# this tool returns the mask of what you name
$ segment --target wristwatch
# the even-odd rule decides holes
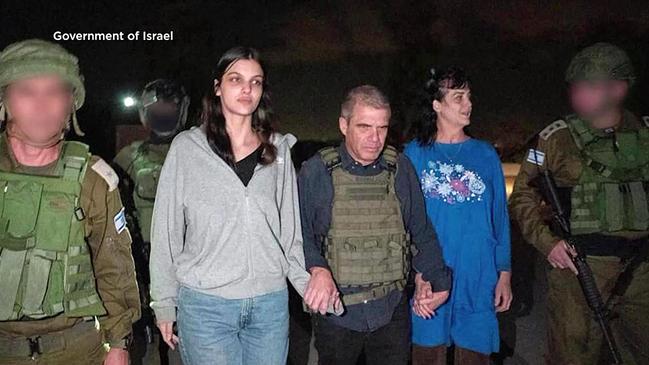
[[[126,350],[128,350],[132,342],[132,334],[131,334],[117,341],[112,341],[108,343],[107,344],[108,349],[114,348],[118,348]]]

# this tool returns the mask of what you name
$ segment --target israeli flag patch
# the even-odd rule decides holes
[[[529,162],[533,164],[541,166],[543,164],[545,156],[545,153],[542,152],[535,149],[530,149],[527,158],[527,162]]]
[[[115,229],[119,235],[124,229],[126,229],[127,224],[125,214],[125,209],[123,208],[115,215],[114,220]]]

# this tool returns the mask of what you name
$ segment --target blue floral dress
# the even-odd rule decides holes
[[[427,320],[412,314],[413,332],[413,343],[422,346],[454,345],[486,354],[499,351],[499,335],[494,303],[494,294],[499,271],[510,271],[510,235],[504,178],[499,157],[491,145],[483,141],[469,139],[463,142],[454,144],[435,143],[426,147],[413,140],[406,146],[405,153],[412,162],[419,177],[426,204],[427,213],[437,233],[446,263],[453,271],[453,287],[448,301],[436,310],[436,316]]]

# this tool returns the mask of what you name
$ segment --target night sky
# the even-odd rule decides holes
[[[478,137],[514,147],[540,127],[567,112],[563,73],[571,57],[579,48],[598,41],[611,41],[629,52],[639,77],[627,106],[637,113],[649,113],[649,8],[646,1],[563,1],[551,2],[513,1],[328,1],[160,1],[34,1],[0,0],[0,47],[27,38],[53,39],[53,32],[174,32],[174,41],[60,41],[62,45],[78,56],[88,92],[86,104],[79,112],[79,119],[95,152],[109,159],[114,155],[115,125],[138,123],[137,112],[125,110],[120,103],[123,96],[137,93],[149,80],[162,77],[179,79],[192,96],[192,117],[198,112],[201,97],[212,84],[210,74],[222,51],[236,45],[247,45],[259,48],[266,60],[274,105],[279,117],[282,131],[295,133],[300,140],[330,140],[338,137],[337,120],[339,103],[348,88],[364,83],[375,84],[385,90],[392,100],[397,130],[404,130],[415,113],[413,106],[427,71],[431,66],[455,64],[465,67],[473,79],[474,109],[472,133]]]

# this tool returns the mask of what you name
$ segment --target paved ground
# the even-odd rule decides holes
[[[545,263],[538,259],[535,266],[535,277],[537,278],[531,286],[533,299],[533,305],[529,315],[521,317],[515,319],[515,351],[513,356],[505,360],[504,365],[544,365],[544,360],[543,355],[546,348],[546,337],[545,314],[546,306],[545,299],[547,291],[547,284],[544,278]]]

